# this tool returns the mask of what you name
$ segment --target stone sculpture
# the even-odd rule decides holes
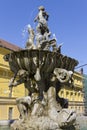
[[[43,35],[43,34],[47,32],[48,34],[49,32],[49,30],[47,25],[47,21],[49,16],[45,10],[46,9],[42,6],[39,7],[39,12],[37,16],[34,20],[36,22],[37,20],[38,24],[37,27],[37,31]]]
[[[36,18],[35,19],[35,23],[37,20],[36,35],[34,29],[32,29],[30,25],[28,29],[29,35],[29,37],[26,43],[26,49],[21,50],[16,52],[13,52],[4,56],[4,59],[9,62],[10,67],[14,74],[9,84],[9,87],[12,93],[12,88],[22,83],[26,86],[24,87],[28,89],[28,93],[27,97],[23,97],[19,98],[16,100],[18,108],[20,115],[19,120],[16,121],[12,124],[11,129],[14,130],[60,130],[65,129],[70,130],[70,127],[74,128],[71,130],[75,130],[75,125],[76,115],[75,111],[71,110],[68,109],[68,102],[66,99],[59,97],[58,92],[60,91],[62,84],[67,83],[71,83],[72,85],[73,81],[72,76],[74,71],[74,67],[78,64],[78,61],[69,57],[62,55],[60,50],[61,46],[57,47],[57,43],[56,39],[50,39],[51,32],[50,32],[47,24],[48,16],[49,16],[45,10],[46,9],[42,6],[39,7],[39,12]],[[33,39],[36,38],[36,41]],[[52,47],[52,49],[49,48]]]
[[[29,49],[35,49],[34,40],[35,36],[34,31],[31,27],[32,26],[28,25],[28,29],[29,37],[26,43],[26,48]]]

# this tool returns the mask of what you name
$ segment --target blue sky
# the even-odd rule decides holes
[[[23,31],[26,27],[27,24],[31,24],[31,25],[34,29],[36,25],[33,21],[38,12],[38,8],[41,4],[42,5],[46,8],[46,10],[50,15],[48,23],[51,33],[56,35],[57,41],[58,44],[63,43],[62,49],[62,53],[65,55],[69,56],[78,60],[79,62],[79,66],[85,64],[87,64],[87,0],[0,0],[0,38],[14,44],[24,48],[25,44],[26,37],[27,36],[23,37]],[[82,69],[84,69],[84,73],[86,73],[87,75],[87,66],[86,66]]]

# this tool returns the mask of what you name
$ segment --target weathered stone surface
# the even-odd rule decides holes
[[[21,50],[16,52],[13,52],[5,56],[4,57],[5,60],[9,62],[9,65],[11,70],[14,74],[14,75],[11,79],[9,84],[10,92],[10,96],[12,92],[12,88],[20,84],[24,83],[25,86],[28,90],[28,96],[19,98],[16,100],[18,109],[20,113],[20,115],[19,120],[17,120],[11,125],[11,129],[14,130],[67,130],[75,130],[76,124],[76,115],[75,111],[71,110],[68,109],[68,102],[66,99],[59,97],[58,93],[61,89],[61,85],[65,83],[73,83],[72,74],[73,76],[74,67],[79,63],[75,59],[65,56],[61,54],[61,44],[58,48],[57,46],[57,42],[55,38],[50,39],[51,33],[48,27],[47,23],[48,19],[48,15],[43,6],[41,6],[40,8],[39,6],[39,11],[37,16],[35,19],[35,23],[37,20],[36,35],[34,29],[30,26],[28,26],[28,30],[29,36],[26,43],[26,49]],[[33,43],[36,42],[35,44]]]
[[[28,109],[28,110],[27,117],[25,113],[25,116],[22,116],[22,119],[16,121],[11,125],[11,129],[14,130],[26,130],[24,129],[29,130],[58,130],[67,128],[68,130],[68,127],[73,127],[74,129],[74,124],[76,120],[76,115],[75,111],[67,109],[62,109],[60,105],[60,104],[57,103],[56,98],[56,93],[55,88],[51,87],[50,87],[47,93],[47,96],[46,93],[44,98],[47,98],[42,101],[41,102],[37,100],[31,101],[29,99],[29,104],[28,108],[30,107],[32,109]],[[28,101],[20,98],[19,101],[20,99],[19,106],[21,103],[21,108],[19,108],[19,112],[20,110],[23,111],[24,109],[23,105],[24,106],[25,104],[24,103],[28,104]]]

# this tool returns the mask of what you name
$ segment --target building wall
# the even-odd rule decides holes
[[[10,53],[11,51],[4,48],[0,47],[0,88],[1,92],[0,90],[0,96],[9,97],[9,91],[10,93],[9,88],[10,87],[8,87],[10,79],[12,78],[13,74],[10,70],[8,62],[4,61],[3,57],[5,56],[3,55]],[[12,97],[17,97],[24,96],[25,95],[24,86],[23,84],[18,86],[14,88],[13,87]]]
[[[84,97],[84,101],[85,113],[84,113],[87,117],[87,75],[85,74],[84,74],[83,87]]]
[[[4,61],[3,56],[8,53],[10,52],[4,48],[0,47],[0,96],[3,96],[8,97],[9,89],[8,90],[8,85],[10,78],[10,72],[8,63]]]
[[[8,62],[5,62],[3,58],[4,55],[10,53],[11,51],[2,47],[0,47],[0,120],[9,119],[9,113],[12,113],[12,117],[10,118],[15,119],[19,117],[19,113],[17,107],[15,99],[18,97],[21,97],[25,95],[25,93],[24,84],[22,84],[14,88],[13,89],[12,94],[12,98],[9,97],[10,92],[9,89],[8,84],[9,86],[9,82],[13,74],[10,70]]]
[[[19,115],[19,114],[16,103],[15,98],[11,98],[7,97],[9,98],[5,97],[0,97],[0,120],[11,119],[18,119]]]

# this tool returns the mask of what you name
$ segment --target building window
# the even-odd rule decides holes
[[[66,98],[69,98],[69,92],[66,92]]]
[[[70,100],[73,101],[73,92],[71,92],[70,95]]]
[[[13,107],[9,107],[8,118],[10,121],[12,119],[13,109]]]

